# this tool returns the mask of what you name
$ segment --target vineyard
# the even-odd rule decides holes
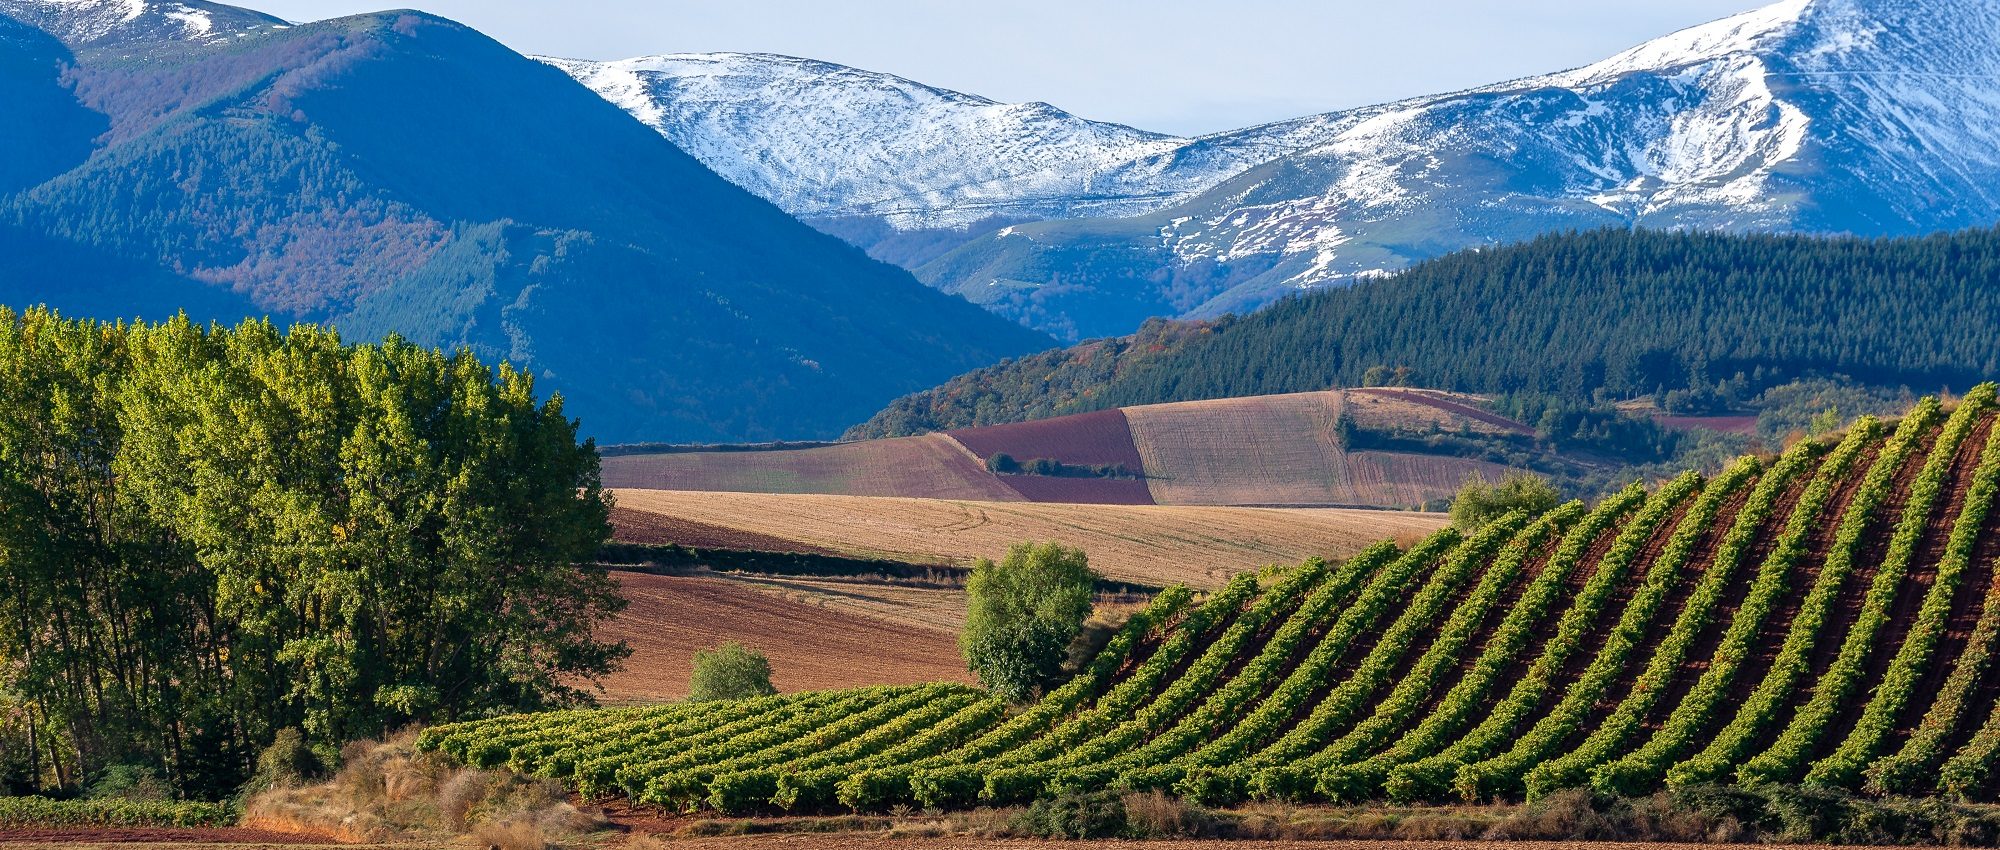
[[[728,812],[1004,805],[1097,788],[1161,790],[1210,805],[1258,799],[1352,803],[1535,799],[1571,787],[1628,795],[1703,784],[1800,784],[1865,793],[1992,800],[2000,754],[2000,585],[1993,576],[2000,549],[2000,439],[1993,386],[1978,387],[1953,408],[1928,399],[1895,423],[1864,419],[1836,440],[1802,442],[1776,458],[1744,458],[1712,478],[1690,473],[1655,487],[1633,486],[1591,507],[1576,502],[1537,517],[1512,514],[1470,534],[1447,528],[1406,548],[1383,542],[1349,559],[1239,577],[1208,595],[1171,587],[1137,615],[1067,684],[1022,708],[953,683],[790,694],[748,701],[519,715],[431,728],[419,744],[463,763],[561,779],[588,796],[622,795],[658,806]]]

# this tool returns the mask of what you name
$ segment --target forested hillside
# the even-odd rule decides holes
[[[1076,792],[1161,789],[1201,801],[1479,801],[1538,797],[1574,787],[1627,796],[1721,784],[1769,789],[1791,786],[1992,801],[2000,755],[2000,591],[1993,554],[2000,551],[2000,422],[1993,385],[1981,385],[1953,408],[1929,398],[1896,423],[1865,418],[1838,439],[1800,442],[1780,457],[1745,457],[1712,478],[1689,472],[1654,488],[1637,484],[1593,506],[1576,501],[1535,517],[1516,511],[1477,529],[1447,529],[1406,548],[1384,542],[1348,560],[1242,577],[1206,597],[1171,588],[1130,621],[1075,678],[1015,713],[995,698],[954,685],[789,695],[731,704],[530,715],[433,728],[421,742],[472,765],[508,767],[569,782],[586,795],[619,794],[664,806],[734,810],[999,806]]]
[[[1909,239],[1744,236],[1605,230],[1543,237],[1520,245],[1454,254],[1388,277],[1290,299],[1254,314],[1207,324],[1155,326],[1130,339],[1087,343],[982,369],[896,402],[849,435],[891,436],[1141,404],[1292,392],[1361,385],[1373,369],[1409,384],[1469,392],[1545,394],[1580,403],[1684,389],[1707,389],[1742,372],[1744,392],[1814,373],[1839,373],[1866,383],[1963,389],[2000,368],[2000,230],[1979,230]]]
[[[1050,340],[922,285],[742,191],[565,75],[459,24],[419,13],[382,13],[282,28],[224,16],[225,6],[189,11],[215,28],[198,36],[158,8],[129,20],[102,4],[0,4],[0,91],[15,114],[0,129],[0,304],[48,304],[74,316],[168,318],[182,308],[199,321],[263,316],[331,323],[356,340],[398,334],[424,345],[468,346],[487,359],[506,358],[566,395],[590,434],[606,439],[731,440],[829,436],[891,399],[988,362],[1052,345]],[[67,35],[69,46],[7,15],[14,13]]]

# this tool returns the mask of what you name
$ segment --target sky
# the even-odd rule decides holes
[[[1398,0],[1012,0],[1006,3],[936,0],[399,0],[474,26],[522,53],[609,60],[658,53],[728,51],[783,53],[864,68],[1002,101],[1045,101],[1081,116],[1161,132],[1196,135],[1414,96],[1446,92],[1590,63],[1669,32],[1765,5],[1764,0]],[[396,4],[363,0],[233,0],[297,22],[379,10]]]

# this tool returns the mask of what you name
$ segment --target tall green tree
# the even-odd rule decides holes
[[[586,700],[578,686],[614,668],[626,649],[594,639],[593,627],[623,605],[606,573],[581,566],[608,535],[609,500],[599,484],[597,455],[555,398],[538,403],[528,375],[394,339],[379,345],[347,346],[330,329],[251,322],[233,328],[201,327],[183,318],[157,325],[112,325],[0,310],[0,663],[0,703],[27,725],[29,786],[74,789],[106,765],[133,764],[156,770],[188,794],[217,796],[241,783],[259,750],[291,726],[321,747],[415,722]]]
[[[1097,575],[1089,566],[1085,552],[1053,543],[1033,544],[1015,544],[1001,562],[980,559],[968,580],[969,612],[959,644],[969,667],[987,688],[1017,702],[1028,698],[1060,678],[1067,651],[1090,614]]]

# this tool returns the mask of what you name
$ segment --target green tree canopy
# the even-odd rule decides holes
[[[988,689],[1019,702],[1059,679],[1069,645],[1075,640],[1091,610],[1094,587],[1098,579],[1084,552],[1053,543],[1023,544],[1013,546],[1002,561],[979,560],[968,581],[969,611],[960,646],[969,667]]]
[[[739,642],[730,641],[713,650],[694,652],[690,699],[695,701],[734,700],[776,694],[777,690],[772,683],[772,669],[768,659],[763,653],[746,647]]]
[[[609,535],[595,445],[580,442],[559,397],[538,404],[529,375],[392,339],[380,345],[347,346],[329,329],[250,322],[231,328],[197,326],[184,318],[157,325],[105,324],[0,308],[0,657],[0,688],[30,731],[29,786],[73,789],[106,764],[151,764],[185,793],[218,797],[239,785],[280,730],[296,726],[312,744],[326,746],[415,722],[580,701],[578,685],[613,669],[626,649],[593,639],[592,628],[623,605],[606,573],[579,567]]]
[[[1507,513],[1518,510],[1537,516],[1555,508],[1562,501],[1560,493],[1545,479],[1532,473],[1511,472],[1496,484],[1476,475],[1469,477],[1461,487],[1451,506],[1450,515],[1455,526],[1464,531],[1474,530]]]

